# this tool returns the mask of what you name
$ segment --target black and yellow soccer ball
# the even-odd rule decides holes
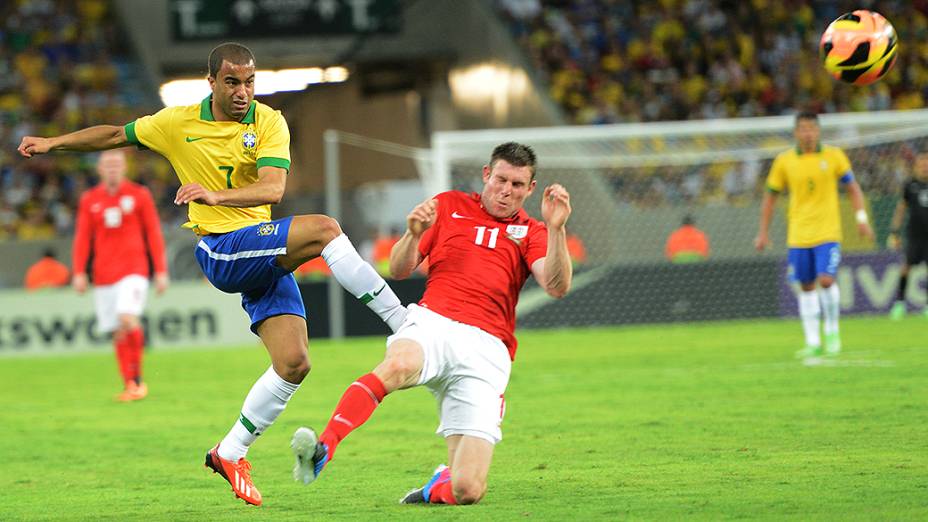
[[[898,45],[896,33],[889,21],[878,13],[866,10],[857,10],[841,16],[832,22],[823,34],[820,43],[820,51],[825,69],[838,80],[856,85],[868,85],[882,78],[892,67],[897,57]]]

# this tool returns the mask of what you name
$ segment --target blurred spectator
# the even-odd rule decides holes
[[[393,247],[400,239],[400,235],[396,231],[392,231],[386,235],[381,235],[376,238],[373,244],[371,255],[371,260],[374,267],[383,277],[390,277],[390,254]]]
[[[69,285],[70,273],[68,267],[64,264],[57,260],[55,250],[49,249],[44,252],[42,257],[26,271],[24,285],[27,290],[33,291],[45,288],[61,287]]]
[[[529,20],[534,18],[542,12],[542,8],[540,0],[500,0],[501,5],[514,19],[521,20]]]
[[[575,268],[586,263],[587,261],[587,254],[585,246],[580,237],[575,234],[568,232],[566,240],[568,253],[570,257],[572,265]]]
[[[681,226],[668,237],[665,247],[665,255],[672,263],[688,263],[705,261],[710,255],[709,239],[706,234],[695,226],[693,216],[687,215],[683,218]]]
[[[294,271],[294,275],[299,282],[308,282],[325,280],[331,275],[331,271],[323,258],[319,256],[308,261],[299,267]]]
[[[13,208],[19,208],[23,206],[31,199],[33,190],[27,185],[27,181],[24,177],[18,176],[13,177],[12,185],[4,191],[4,203]]]
[[[12,206],[5,202],[0,202],[0,240],[16,236],[15,235],[17,226],[19,220],[19,216],[15,209]]]
[[[26,240],[51,239],[55,237],[55,230],[48,218],[47,212],[39,206],[32,205],[26,208],[26,218],[17,226],[16,234],[18,238]]]

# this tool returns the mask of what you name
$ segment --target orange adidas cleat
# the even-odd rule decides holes
[[[144,399],[148,393],[147,385],[143,383],[139,384],[130,381],[126,386],[125,390],[116,397],[116,400],[122,402],[129,402]]]
[[[223,459],[218,455],[218,444],[206,454],[205,463],[206,467],[212,469],[214,473],[218,473],[230,483],[233,491],[237,497],[242,499],[247,503],[259,506],[262,502],[262,496],[251,480],[250,473],[251,466],[249,462],[243,458],[236,462]]]

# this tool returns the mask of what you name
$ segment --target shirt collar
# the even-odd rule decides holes
[[[815,149],[814,153],[818,153],[822,152],[822,146],[820,142],[818,142]],[[795,150],[797,155],[802,155],[803,153],[800,148],[798,144],[797,143]]]
[[[200,107],[200,119],[206,121],[216,121],[214,118],[211,107],[211,94],[202,100]],[[248,110],[240,122],[244,124],[255,124],[255,117],[256,101],[253,100],[250,105]]]

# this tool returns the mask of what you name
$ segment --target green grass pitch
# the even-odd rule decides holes
[[[471,507],[401,506],[396,502],[408,489],[421,485],[446,455],[443,441],[435,435],[436,413],[431,394],[420,388],[389,396],[367,424],[350,436],[319,480],[307,488],[290,480],[289,436],[304,423],[321,429],[346,385],[380,361],[383,338],[310,343],[314,369],[283,415],[250,451],[254,479],[265,498],[259,509],[235,500],[226,482],[203,467],[203,454],[231,427],[248,388],[269,364],[263,348],[149,353],[145,362],[150,398],[135,404],[116,404],[117,374],[112,356],[99,354],[49,358],[0,359],[1,440],[0,520],[384,520],[494,519],[578,520],[780,519],[928,520],[928,320],[913,316],[898,324],[876,317],[843,320],[845,351],[838,360],[808,368],[792,358],[802,339],[798,321],[772,321],[524,332],[508,393],[503,442],[497,447],[484,502]]]

